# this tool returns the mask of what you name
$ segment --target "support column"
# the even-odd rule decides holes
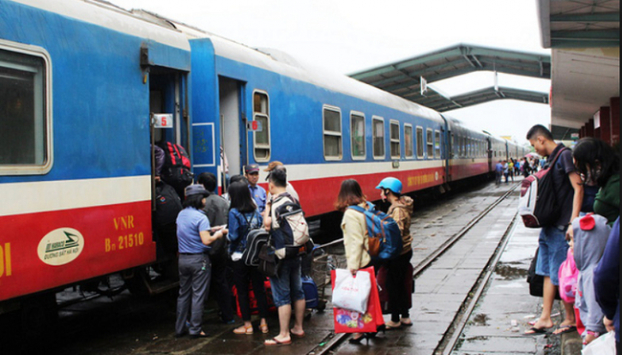
[[[589,137],[594,137],[594,122],[593,118],[590,118],[586,124],[586,136]]]
[[[579,137],[582,138],[586,136],[586,126],[584,125],[580,127]]]
[[[618,143],[620,140],[620,114],[619,110],[620,102],[620,97],[614,97],[610,99],[610,109],[611,143],[612,145]]]
[[[610,107],[600,107],[600,137],[598,137],[607,143],[607,144],[611,145],[611,122]]]

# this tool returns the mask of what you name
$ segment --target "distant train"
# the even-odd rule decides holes
[[[139,270],[160,260],[151,227],[154,195],[153,143],[168,141],[184,145],[191,156],[194,173],[212,172],[219,177],[219,188],[226,190],[223,161],[226,156],[228,175],[240,174],[244,164],[255,163],[264,166],[277,159],[287,165],[288,177],[300,195],[302,206],[309,217],[330,213],[342,179],[357,178],[368,196],[378,196],[374,188],[383,177],[393,176],[403,180],[405,192],[413,192],[492,172],[496,160],[523,157],[526,148],[466,127],[462,122],[344,76],[302,66],[282,53],[257,50],[142,11],[129,12],[97,0],[0,0],[0,227],[0,313],[26,307],[45,309],[56,290],[121,271],[127,280],[135,280]]]

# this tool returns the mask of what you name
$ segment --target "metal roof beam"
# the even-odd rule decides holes
[[[411,72],[407,75],[401,71],[397,71],[402,74],[401,78],[408,78],[416,80],[417,84],[419,83],[419,76],[424,76],[429,83],[434,81],[424,74],[428,72],[434,72],[451,66],[455,66],[464,62],[465,61],[461,60],[456,60],[447,62],[433,66],[425,67],[420,70],[416,70]],[[380,86],[394,81],[398,77],[394,77],[372,82],[367,82],[371,85],[376,86]]]
[[[614,22],[620,22],[620,12],[611,12],[609,13],[603,13],[581,14],[574,14],[554,15],[550,16],[550,22]]]
[[[481,58],[483,56],[492,57],[509,58],[518,60],[537,61],[541,60],[550,63],[552,59],[547,55],[537,54],[533,54],[521,52],[515,52],[500,50],[487,49],[479,47],[475,47],[468,53],[472,55],[476,55]]]
[[[620,35],[618,29],[612,30],[603,30],[581,31],[551,31],[551,40],[562,40],[567,39],[574,40],[578,39],[583,40],[615,40],[620,41]]]

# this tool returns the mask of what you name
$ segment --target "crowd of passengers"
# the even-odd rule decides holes
[[[563,302],[564,318],[552,334],[580,331],[586,345],[607,331],[616,330],[616,341],[619,346],[619,193],[619,155],[611,146],[596,138],[583,138],[570,150],[555,142],[549,130],[537,124],[526,135],[539,156],[552,158],[561,153],[551,170],[556,197],[561,205],[560,218],[552,225],[541,229],[535,273],[544,277],[542,314],[524,334],[542,334],[555,327],[551,313],[559,281],[560,264],[569,257],[574,257],[579,275],[575,303]],[[245,174],[232,176],[227,194],[221,196],[216,193],[217,179],[212,173],[203,173],[196,178],[198,183],[185,188],[184,208],[177,217],[180,289],[177,308],[176,335],[180,337],[186,334],[194,338],[207,336],[201,326],[204,303],[211,285],[215,293],[222,321],[228,324],[235,324],[231,288],[226,274],[229,267],[232,271],[242,322],[232,333],[243,335],[253,334],[256,329],[265,334],[269,333],[267,321],[268,307],[265,285],[266,278],[254,267],[246,265],[241,259],[249,231],[256,228],[278,228],[271,206],[273,200],[282,195],[298,203],[299,196],[287,179],[286,167],[276,160],[268,165],[268,192],[258,185],[259,167],[253,163],[244,167]],[[399,257],[384,264],[389,268],[387,285],[391,318],[386,324],[386,330],[412,325],[404,282],[405,273],[413,255],[410,228],[413,200],[402,194],[402,182],[390,177],[379,182],[380,198],[390,203],[388,213],[397,223],[402,234],[403,250]],[[264,341],[266,346],[290,344],[293,337],[304,337],[303,318],[306,304],[301,282],[301,258],[284,259],[277,275],[268,279],[277,311],[280,329],[277,335]],[[378,271],[379,265],[369,255],[365,216],[348,207],[357,206],[368,209],[367,199],[356,179],[343,180],[335,205],[337,210],[343,212],[341,226],[348,270],[355,274],[360,269],[372,266]],[[517,162],[497,164],[497,177],[510,171],[527,174],[547,166],[523,157]],[[252,285],[259,315],[259,327],[253,328],[248,285]],[[354,334],[349,342],[356,343],[375,334]],[[599,238],[584,238],[583,234],[594,229],[601,231]]]

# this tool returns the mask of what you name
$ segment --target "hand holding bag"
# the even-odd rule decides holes
[[[378,287],[376,283],[375,273],[373,267],[369,267],[358,271],[368,273],[370,278],[371,284],[370,294],[367,306],[367,312],[363,314],[355,311],[351,311],[338,308],[333,308],[335,333],[372,333],[377,331],[377,327],[384,324],[378,293]],[[336,270],[331,270],[331,281],[334,290],[336,278]]]
[[[335,286],[333,291],[332,300],[334,307],[364,313],[367,311],[367,305],[371,288],[371,283],[369,274],[361,271],[357,271],[356,277],[351,274],[349,270],[341,269],[336,269],[336,275]]]

